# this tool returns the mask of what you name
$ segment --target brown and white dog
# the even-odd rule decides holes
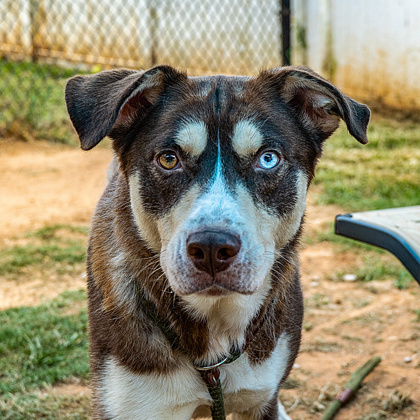
[[[278,400],[279,387],[288,375],[299,348],[303,312],[298,253],[307,192],[324,142],[337,128],[340,118],[344,120],[350,133],[361,143],[367,143],[366,131],[370,115],[369,108],[349,98],[307,67],[286,67],[262,72],[256,77],[191,77],[168,66],[158,66],[147,71],[115,70],[70,79],[66,89],[68,111],[84,150],[93,149],[107,134],[112,138],[116,159],[113,173],[94,215],[88,255],[88,284],[92,381],[96,419],[184,420],[208,414],[212,402],[208,391],[194,365],[218,363],[235,349],[244,352],[236,361],[220,368],[226,411],[242,419],[271,419],[288,418]],[[161,327],[144,310],[146,304],[176,335],[176,345],[169,342]]]

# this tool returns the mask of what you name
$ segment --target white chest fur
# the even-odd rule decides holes
[[[166,375],[147,374],[141,375],[133,374],[119,363],[111,356],[107,361],[101,379],[100,400],[108,416],[117,420],[189,420],[197,407],[211,404],[211,399],[204,383],[197,372],[190,363],[186,362],[178,368],[176,372]],[[243,412],[255,407],[262,406],[266,401],[270,400],[277,387],[279,381],[285,371],[289,355],[289,339],[284,333],[280,338],[274,351],[266,361],[256,366],[251,365],[246,354],[242,356],[234,362],[221,368],[221,379],[227,412]]]

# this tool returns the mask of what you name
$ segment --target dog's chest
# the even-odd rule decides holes
[[[211,400],[205,384],[198,373],[191,364],[185,361],[176,371],[168,375],[146,374],[137,375],[131,372],[123,366],[113,357],[109,357],[99,381],[101,386],[99,397],[107,415],[112,418],[133,420],[147,418],[151,420],[165,419],[184,420],[190,419],[196,409],[201,406],[210,406]],[[252,407],[260,405],[271,398],[285,372],[290,354],[288,336],[282,334],[271,356],[259,365],[251,365],[246,354],[229,365],[225,365],[220,369],[226,412],[243,412]]]

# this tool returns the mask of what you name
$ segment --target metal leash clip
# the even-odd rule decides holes
[[[228,357],[227,357],[221,361],[213,365],[207,366],[200,366],[194,365],[195,369],[199,371],[206,371],[211,370],[220,366],[224,364],[230,357],[229,355]]]

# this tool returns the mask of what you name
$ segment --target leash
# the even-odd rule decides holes
[[[233,353],[228,357],[214,365],[206,366],[194,365],[195,368],[200,374],[207,387],[207,388],[213,401],[211,408],[212,420],[226,420],[226,416],[224,408],[224,404],[222,387],[220,379],[220,372],[219,367],[225,364],[229,364],[236,360],[241,356],[242,352],[238,351]]]
[[[226,416],[225,412],[222,387],[220,379],[220,372],[219,367],[225,364],[231,363],[239,358],[249,343],[249,340],[242,351],[237,350],[231,352],[229,356],[215,364],[207,366],[199,365],[194,364],[194,368],[199,372],[202,379],[206,385],[213,402],[210,408],[212,416],[212,420],[226,420]],[[142,307],[147,315],[159,328],[169,342],[172,348],[179,348],[179,339],[167,321],[160,318],[156,313],[156,309],[153,303],[145,297],[144,293],[138,288],[138,295],[141,301]]]

